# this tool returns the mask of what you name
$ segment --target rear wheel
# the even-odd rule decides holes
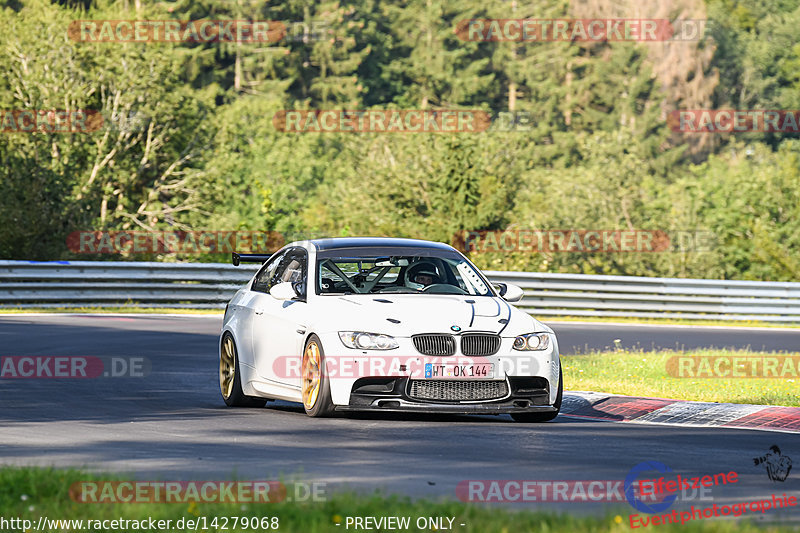
[[[302,396],[303,404],[306,414],[312,417],[323,417],[331,415],[335,411],[331,398],[329,377],[325,369],[325,358],[320,339],[315,335],[311,335],[305,345],[302,362]]]
[[[226,333],[223,337],[220,352],[219,378],[221,393],[226,405],[233,407],[263,407],[267,401],[266,399],[247,396],[243,393],[239,367],[238,354],[234,340],[230,333]]]
[[[559,374],[559,385],[556,399],[553,405],[557,410],[553,412],[541,413],[517,413],[511,415],[514,421],[519,422],[531,423],[546,422],[550,421],[556,418],[559,414],[563,395],[563,374],[560,367]]]

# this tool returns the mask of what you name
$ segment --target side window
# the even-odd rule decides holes
[[[294,283],[301,282],[300,292],[304,297],[306,296],[307,276],[307,252],[301,249],[297,249],[289,252],[281,262],[282,263],[275,273],[275,283],[286,282]]]
[[[319,294],[337,292],[337,286],[339,287],[343,285],[341,278],[328,267],[326,263],[319,267],[319,274],[320,278],[319,283]]]
[[[268,293],[274,283],[271,282],[288,252],[284,252],[282,255],[273,258],[266,264],[256,276],[252,286],[253,291]]]
[[[301,249],[294,249],[286,252],[277,257],[262,269],[257,276],[253,284],[252,290],[261,292],[268,293],[274,285],[284,282],[303,282],[301,289],[301,293],[305,294],[305,282],[307,274],[307,253]]]

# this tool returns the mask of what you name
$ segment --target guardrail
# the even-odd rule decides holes
[[[238,267],[228,264],[206,263],[110,262],[78,261],[42,262],[14,261],[0,261],[0,307],[36,308],[59,307],[132,307],[209,308],[222,308],[241,285],[251,278],[260,265],[244,264]]]
[[[545,273],[487,272],[487,276],[494,281],[503,281],[517,284],[524,289],[525,296],[517,306],[537,316],[550,315],[596,317],[669,317],[690,319],[749,320],[780,322],[800,322],[800,283],[692,279]]]
[[[491,281],[517,284],[524,289],[525,296],[517,306],[537,316],[616,317],[669,317],[695,319],[748,320],[783,322],[800,322],[800,283],[740,281],[487,271]],[[253,275],[259,265],[245,264],[237,267],[227,264],[132,262],[50,262],[0,261],[0,308],[125,307],[222,308],[235,291]]]

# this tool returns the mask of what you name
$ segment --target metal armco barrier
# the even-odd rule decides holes
[[[260,265],[248,264],[235,267],[229,264],[201,263],[113,262],[76,261],[50,262],[0,261],[0,307],[112,307],[222,308],[235,292],[254,274]]]
[[[525,297],[517,306],[536,316],[552,315],[586,317],[668,317],[692,319],[749,320],[784,322],[800,322],[800,283],[693,279],[544,273],[500,272],[486,271],[490,280],[514,283],[524,288]]]
[[[800,322],[800,283],[786,282],[726,281],[718,280],[487,271],[491,281],[517,284],[524,289],[525,296],[517,306],[536,316],[615,317],[669,317],[693,319],[748,320],[783,322]],[[100,307],[222,308],[235,291],[253,275],[259,265],[245,264],[237,267],[227,264],[132,262],[96,262],[90,261],[58,262],[0,261],[0,308]]]

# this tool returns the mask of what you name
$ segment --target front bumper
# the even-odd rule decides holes
[[[463,413],[490,412],[500,413],[519,412],[548,412],[555,401],[559,382],[559,359],[558,346],[554,339],[548,350],[521,352],[512,350],[513,338],[504,338],[496,355],[481,357],[466,357],[457,352],[454,356],[432,358],[418,353],[409,338],[395,337],[399,344],[397,349],[384,352],[348,349],[343,346],[336,333],[319,334],[325,348],[326,370],[330,380],[331,399],[338,410],[382,410],[429,411]],[[409,382],[423,380],[427,362],[440,363],[489,363],[494,365],[494,376],[487,377],[487,381],[507,383],[507,394],[494,396],[489,400],[450,402],[452,401],[436,401],[435,397],[422,400],[409,394]],[[516,380],[541,380],[538,385],[523,388],[538,389],[533,396],[531,391],[519,391],[514,385]],[[384,386],[363,387],[365,379]]]
[[[507,377],[504,382],[506,391],[503,396],[495,399],[454,400],[426,399],[413,396],[411,392],[412,378],[365,378],[357,380],[353,385],[348,405],[337,406],[336,410],[349,411],[391,411],[472,414],[544,413],[558,411],[549,403],[550,393],[550,384],[546,379],[535,377]],[[448,380],[448,385],[473,385],[474,381]]]

